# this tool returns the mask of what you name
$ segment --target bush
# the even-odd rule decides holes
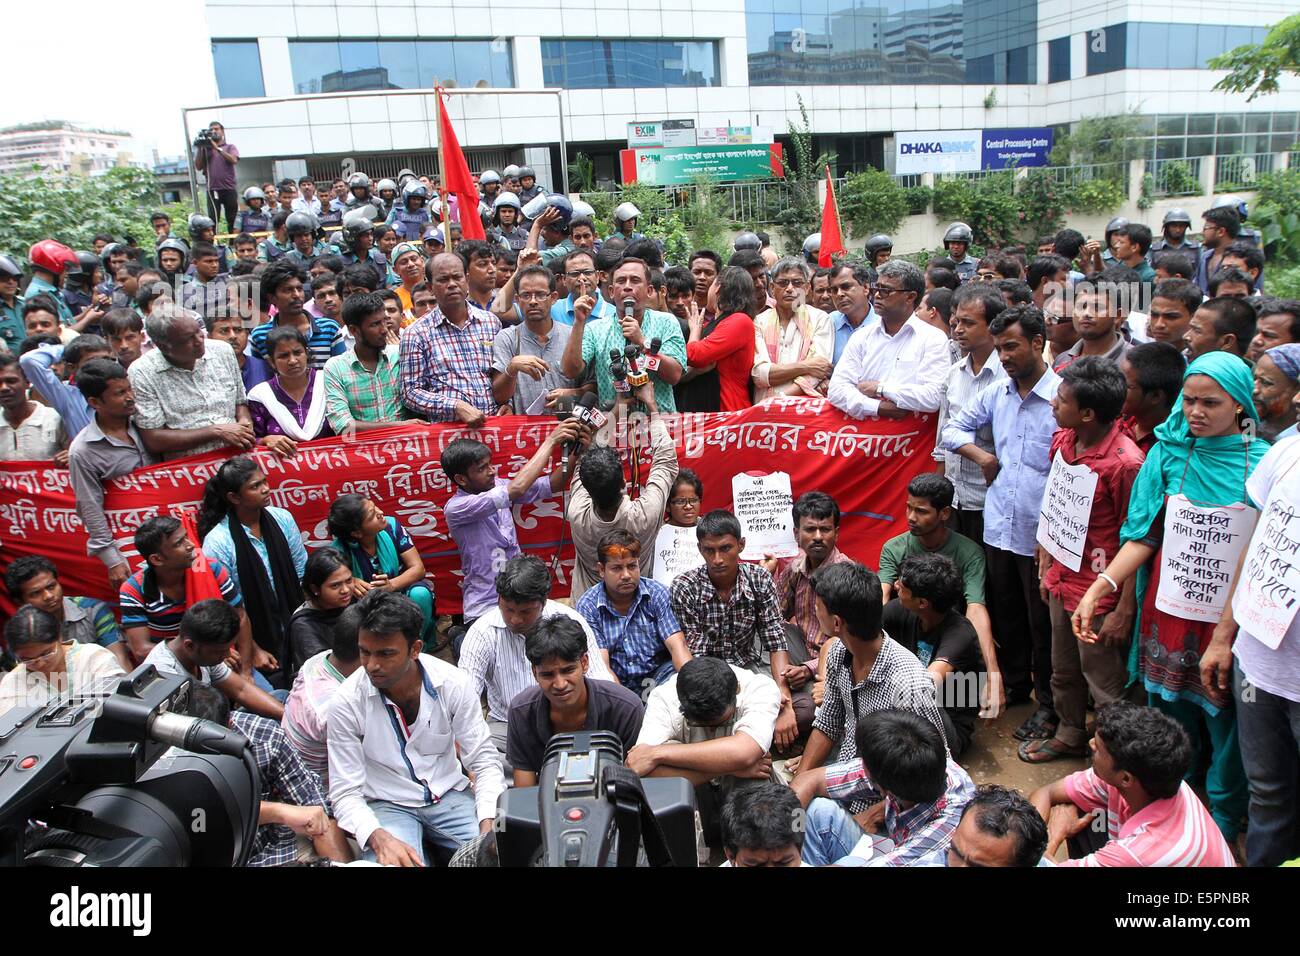
[[[1077,183],[1070,188],[1068,204],[1070,210],[1077,213],[1092,214],[1109,213],[1123,205],[1126,195],[1126,188],[1122,182],[1112,179],[1093,179]]]
[[[972,227],[977,245],[1000,246],[1014,243],[1026,225],[1018,198],[1015,194],[1012,170],[976,177],[959,177],[937,180],[935,190],[935,211],[941,218],[964,221]]]
[[[934,197],[934,191],[931,187],[921,186],[904,188],[905,197],[908,204],[908,211],[910,215],[922,215],[927,214]]]
[[[1064,223],[1066,208],[1070,200],[1070,190],[1068,186],[1058,181],[1049,173],[1041,169],[1034,169],[1029,171],[1021,183],[1018,195],[1022,206],[1021,220],[1026,230],[1035,238],[1040,235],[1056,233]]]
[[[838,197],[843,226],[847,223],[854,236],[866,236],[878,232],[893,233],[910,210],[905,190],[889,173],[875,169],[868,170],[848,175]]]
[[[161,207],[159,186],[153,174],[136,168],[116,167],[99,175],[86,177],[36,171],[35,175],[18,172],[0,175],[0,194],[5,197],[5,212],[0,218],[0,249],[23,258],[31,245],[42,239],[53,238],[75,249],[90,249],[95,233],[106,232],[123,239],[128,235],[146,248],[152,249],[153,233],[148,218],[152,210]],[[174,219],[174,228],[183,232],[185,218],[183,213],[179,220]]]
[[[1257,196],[1250,213],[1249,224],[1262,232],[1264,249],[1270,261],[1288,265],[1300,265],[1300,166],[1293,166],[1284,171],[1261,175],[1256,179]],[[1273,292],[1273,277],[1270,273],[1270,292]]]
[[[1269,272],[1266,278],[1269,296],[1286,299],[1295,299],[1300,298],[1300,265],[1294,265],[1285,269]]]

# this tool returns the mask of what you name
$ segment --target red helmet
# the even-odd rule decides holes
[[[70,266],[75,267],[68,271],[79,271],[80,265],[76,254],[72,249],[53,239],[46,239],[38,242],[30,247],[28,258],[33,267],[59,276]]]

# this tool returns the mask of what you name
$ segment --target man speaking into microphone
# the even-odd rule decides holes
[[[677,320],[672,314],[645,308],[651,291],[649,266],[641,259],[625,258],[617,266],[611,279],[611,290],[617,316],[587,322],[597,301],[589,294],[575,301],[573,329],[561,360],[561,372],[570,379],[581,380],[587,367],[593,368],[600,404],[613,404],[617,396],[609,356],[617,351],[629,371],[647,371],[659,413],[676,412],[672,386],[681,380],[686,364],[685,343]],[[660,344],[656,362],[647,363],[644,355],[655,338]],[[628,346],[633,347],[632,357],[628,357]]]

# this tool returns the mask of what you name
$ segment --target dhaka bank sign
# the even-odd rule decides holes
[[[1053,142],[1053,131],[1048,128],[1020,128],[1012,129],[924,131],[895,134],[895,173],[901,174],[960,172],[1046,165]]]

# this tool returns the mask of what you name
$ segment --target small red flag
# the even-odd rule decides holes
[[[830,169],[826,166],[827,185],[820,232],[820,248],[818,258],[819,267],[830,267],[833,253],[843,254],[846,250],[844,245],[836,206]]]
[[[440,86],[436,91],[440,101],[439,117],[440,121],[440,139],[444,164],[443,175],[443,186],[447,192],[457,197],[460,216],[461,233],[464,239],[485,239],[486,235],[478,213],[479,195],[448,114],[443,90]]]

